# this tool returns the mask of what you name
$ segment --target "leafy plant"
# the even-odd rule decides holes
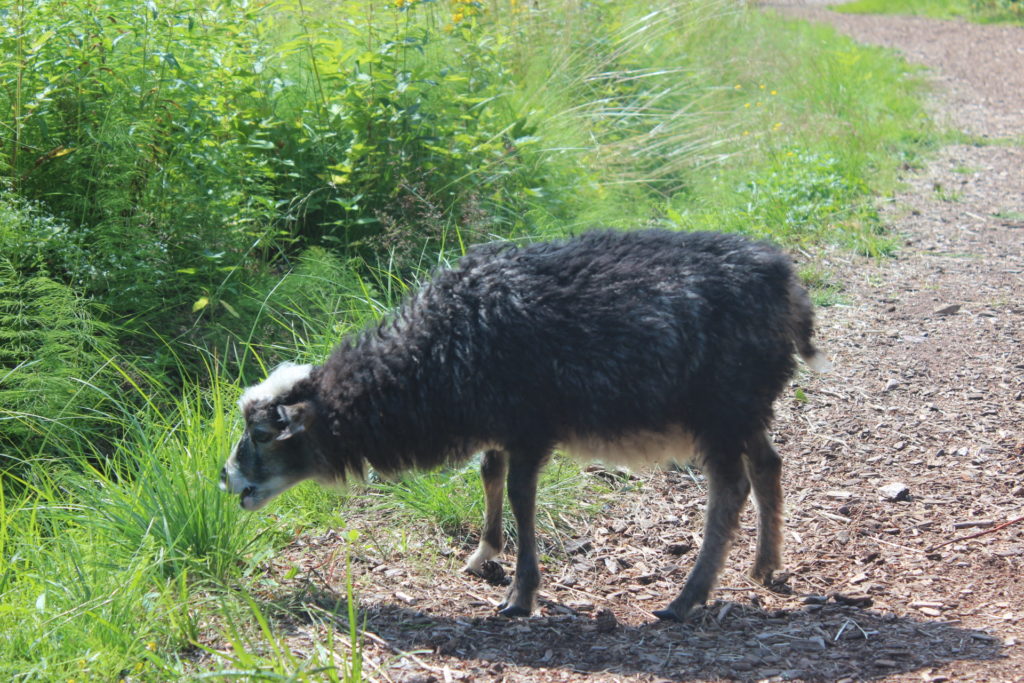
[[[281,8],[299,19],[293,31],[284,31],[286,51],[295,51],[284,67],[304,81],[313,98],[288,98],[277,113],[281,119],[296,122],[274,130],[279,161],[289,167],[281,176],[288,184],[289,219],[307,244],[415,256],[426,242],[438,243],[446,227],[457,222],[466,230],[481,231],[494,228],[495,213],[483,206],[495,198],[514,203],[531,142],[513,116],[508,100],[512,87],[506,64],[507,39],[486,30],[483,23],[444,24],[434,3],[397,3],[381,10],[367,5],[336,15],[298,3]]]
[[[129,4],[114,2],[16,3],[0,37],[0,83],[0,112],[13,119],[13,135],[0,137],[0,150],[11,185],[23,195],[40,200],[66,223],[65,248],[88,254],[88,258],[65,259],[51,274],[86,293],[99,296],[120,316],[153,318],[166,315],[167,304],[190,304],[207,281],[220,279],[254,243],[266,241],[274,204],[264,190],[270,177],[262,159],[250,152],[257,141],[240,134],[238,120],[253,115],[251,107],[237,108],[251,96],[255,74],[242,66],[259,43],[259,9],[221,3],[205,11],[181,2],[150,3],[144,12]]]

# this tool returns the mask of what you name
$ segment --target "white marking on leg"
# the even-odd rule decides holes
[[[478,574],[482,572],[483,564],[487,561],[498,555],[500,551],[486,541],[481,539],[477,549],[467,560],[463,571],[469,571]]]

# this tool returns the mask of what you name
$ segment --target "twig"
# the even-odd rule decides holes
[[[890,542],[880,538],[874,538],[873,540],[876,542],[892,546],[908,552],[930,552],[927,550],[922,551],[919,549],[915,548]]]
[[[448,666],[436,667],[429,664],[412,652],[405,651],[392,645],[376,634],[367,630],[361,630],[360,633],[381,646],[391,651],[399,658],[406,657],[425,669],[436,674],[440,673],[447,679],[451,677],[452,672]],[[457,671],[456,673],[463,673]]]
[[[1024,521],[1024,515],[988,529],[965,536],[952,539],[937,545],[931,547],[925,550],[925,552],[931,552],[945,546],[953,543],[973,539],[991,533],[995,532],[1014,524]]]

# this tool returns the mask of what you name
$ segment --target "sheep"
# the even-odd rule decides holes
[[[246,427],[221,474],[221,488],[239,495],[243,509],[257,510],[289,487],[310,478],[326,484],[363,474],[367,465],[385,474],[461,461],[483,451],[480,470],[485,496],[484,528],[465,569],[478,574],[502,550],[503,479],[519,533],[514,579],[499,612],[509,618],[532,613],[540,580],[535,535],[535,498],[539,471],[556,447],[574,456],[629,466],[690,461],[705,471],[709,492],[702,547],[682,591],[656,617],[682,621],[695,605],[704,604],[724,562],[744,502],[753,488],[758,512],[758,537],[752,577],[766,584],[780,566],[782,509],[781,461],[767,434],[774,402],[794,374],[797,354],[814,369],[827,370],[828,360],[814,347],[812,307],[786,256],[771,245],[728,234],[639,230],[588,232],[575,238],[517,246],[501,242],[471,248],[455,268],[442,270],[382,322],[342,341],[321,366],[283,364],[239,399]]]

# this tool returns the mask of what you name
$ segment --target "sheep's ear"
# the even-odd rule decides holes
[[[285,423],[285,427],[276,438],[276,440],[285,440],[305,431],[308,426],[312,423],[314,416],[314,407],[308,402],[300,402],[292,405],[278,405],[278,412],[280,419]]]

